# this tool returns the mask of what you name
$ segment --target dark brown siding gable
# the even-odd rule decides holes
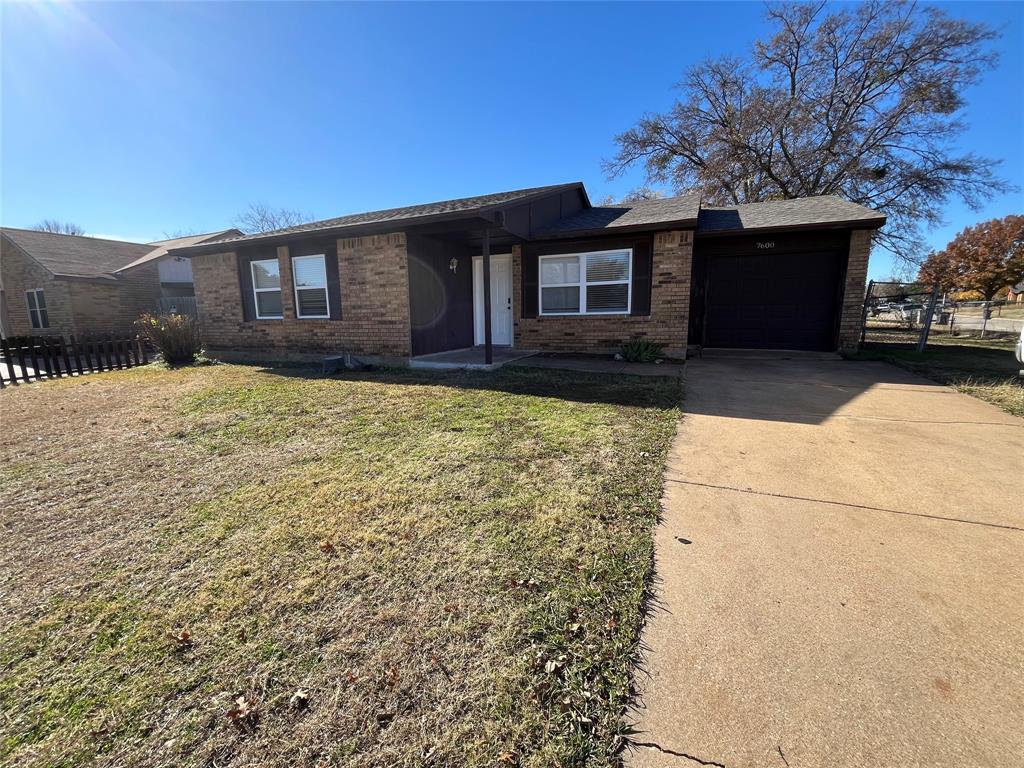
[[[269,247],[249,248],[240,250],[237,255],[237,262],[239,282],[241,293],[242,312],[244,321],[252,321],[256,320],[255,301],[253,291],[252,274],[250,262],[277,258],[276,248]],[[282,291],[286,290],[282,280]]]

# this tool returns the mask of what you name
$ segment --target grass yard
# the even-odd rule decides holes
[[[425,765],[559,766],[616,764],[624,730],[620,717],[629,694],[666,454],[679,412],[680,383],[669,379],[613,379],[538,370],[440,374],[384,371],[317,379],[304,370],[225,365],[171,371],[150,367],[19,387],[0,392],[0,525],[0,764],[7,766],[400,766]]]
[[[953,386],[958,390],[987,401],[1014,415],[1024,416],[1024,380],[1016,374],[1021,366],[1014,354],[1014,340],[1010,338],[995,338],[983,339],[935,333],[929,337],[928,345],[923,353],[917,353],[911,344],[867,342],[855,359],[884,360],[936,381]]]

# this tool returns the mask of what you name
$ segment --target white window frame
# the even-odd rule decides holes
[[[282,314],[278,315],[261,315],[257,297],[259,293],[276,292],[282,293],[280,269],[280,264],[278,259],[273,258],[269,259],[259,259],[250,261],[250,271],[254,302],[254,310],[256,319],[261,320],[278,320],[283,319],[283,301],[282,304]],[[274,263],[278,264],[279,278],[279,288],[257,288],[257,283],[255,273],[255,265],[262,263]]]
[[[617,248],[607,250],[545,255],[539,256],[538,267],[538,315],[543,316],[625,316],[631,314],[633,248]],[[618,253],[627,253],[627,280],[595,281],[586,282],[586,261],[588,256]],[[589,311],[586,306],[587,286],[612,285],[619,285],[624,283],[627,287],[627,306],[625,310],[601,310]],[[561,259],[577,257],[580,278],[578,282],[551,284],[543,284],[543,262],[548,259]],[[545,312],[543,305],[543,288],[580,287],[580,311],[561,311]]]
[[[292,257],[292,278],[296,317],[299,319],[330,319],[331,314],[330,297],[330,291],[328,286],[328,282],[326,264],[326,254],[312,254]],[[323,286],[308,286],[302,290],[308,290],[322,288],[325,292],[327,312],[322,315],[304,315],[300,314],[300,305],[298,295],[299,288],[294,277],[295,273],[294,264],[299,261],[317,259],[322,260],[324,271],[324,281]]]
[[[49,306],[40,310],[39,299],[39,294],[43,294],[45,302],[45,289],[41,288],[34,288],[25,290],[26,300],[26,307],[28,312],[30,328],[34,330],[50,329],[49,318]],[[35,302],[35,309],[28,303],[28,297],[31,293]],[[33,324],[33,314],[34,312],[39,323],[38,327]],[[45,310],[47,317],[47,321],[44,325],[42,313]]]

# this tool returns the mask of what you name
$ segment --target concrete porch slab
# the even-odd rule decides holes
[[[452,350],[414,357],[409,360],[409,367],[420,369],[451,370],[465,369],[470,370],[494,370],[512,361],[517,361],[538,353],[534,350],[519,349],[508,347],[492,347],[492,364],[485,363],[485,351],[483,346],[475,346],[467,348]]]

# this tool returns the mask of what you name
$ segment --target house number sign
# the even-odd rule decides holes
[[[771,249],[775,247],[775,243],[772,241],[766,241],[764,242],[756,242],[755,247],[760,250],[767,249]]]

